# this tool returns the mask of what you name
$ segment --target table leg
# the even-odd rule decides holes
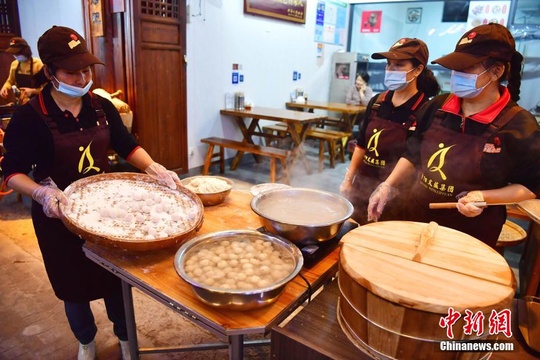
[[[139,352],[137,335],[135,318],[133,301],[132,290],[132,286],[122,279],[122,289],[124,304],[125,313],[128,336],[131,359],[135,360],[139,360]]]
[[[239,116],[236,116],[235,120],[244,137],[244,142],[251,143],[249,144],[254,144],[252,137],[258,125],[259,119],[253,118],[248,126],[246,126],[245,119]],[[242,151],[238,151],[231,163],[231,170],[235,170],[238,166],[240,161],[244,154]],[[258,156],[254,155],[256,162],[261,162]]]
[[[304,148],[304,144],[305,140],[310,124],[303,124],[301,128],[299,134],[297,127],[293,124],[288,124],[288,131],[294,144],[294,147],[292,151],[289,167],[291,170],[294,164],[298,158],[303,162],[308,174],[311,174],[311,170],[309,164],[307,160],[306,155]]]
[[[239,360],[243,359],[243,335],[232,335],[228,337],[229,343],[229,359],[232,360]]]

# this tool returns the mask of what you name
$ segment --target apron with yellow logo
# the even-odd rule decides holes
[[[488,184],[484,179],[481,172],[481,160],[484,155],[484,147],[488,140],[513,117],[512,111],[501,114],[488,126],[482,135],[478,136],[461,133],[442,126],[441,122],[446,117],[440,109],[436,114],[431,127],[424,133],[421,149],[421,170],[418,178],[412,190],[412,199],[409,203],[407,215],[408,220],[425,222],[434,221],[440,225],[452,228],[469,234],[494,248],[506,218],[506,210],[504,206],[494,206],[485,208],[479,216],[469,218],[459,213],[457,209],[429,210],[429,203],[442,202],[455,202],[458,194],[475,190],[483,190],[501,187],[508,184]]]
[[[32,208],[32,216],[36,233],[48,276],[57,297],[65,301],[76,302],[82,302],[97,299],[115,293],[122,292],[119,279],[87,258],[82,250],[83,240],[69,231],[60,220],[46,217],[43,212],[41,205],[34,201]],[[51,177],[58,186],[62,190],[75,180],[109,171],[108,159],[107,155],[110,136],[105,116],[99,116],[100,109],[94,109],[96,113],[96,126],[91,128],[83,128],[79,131],[62,134],[58,129],[56,122],[47,112],[41,94],[28,102],[33,106],[50,129],[54,143],[54,159],[52,167],[34,174],[35,181],[38,182],[47,177]]]
[[[377,186],[386,179],[405,150],[407,137],[409,130],[417,122],[413,112],[423,98],[423,94],[411,110],[411,115],[401,123],[396,122],[380,117],[379,112],[380,105],[384,100],[388,91],[379,96],[376,102],[372,107],[369,122],[366,128],[366,135],[367,139],[365,153],[353,183],[353,192],[347,196],[355,208],[352,218],[362,224],[367,223],[367,208],[370,196]],[[403,210],[402,200],[397,199],[393,202],[388,204],[379,220],[385,220],[396,219]],[[412,179],[400,187],[403,197],[412,184]]]

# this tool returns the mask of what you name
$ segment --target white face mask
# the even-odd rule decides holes
[[[82,88],[80,87],[69,85],[60,81],[54,76],[53,75],[54,79],[58,82],[58,87],[56,86],[54,82],[53,81],[53,86],[54,86],[56,90],[68,96],[76,98],[81,97],[87,93],[90,89],[93,84],[93,80],[90,80],[86,86]]]
[[[385,70],[385,86],[390,90],[396,91],[404,89],[409,83],[413,81],[415,77],[408,81],[406,79],[406,75],[410,72],[414,70],[414,68],[408,71],[401,71]]]
[[[479,74],[471,74],[452,70],[450,83],[451,87],[451,92],[457,96],[461,98],[475,98],[491,83],[491,79],[486,85],[480,88],[476,88],[477,78],[489,70],[490,69],[486,69],[486,70]]]
[[[22,62],[24,62],[28,60],[29,59],[25,56],[21,55],[14,55],[14,57],[17,61]]]

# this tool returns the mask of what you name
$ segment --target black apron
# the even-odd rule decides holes
[[[481,172],[481,160],[483,156],[485,144],[496,132],[513,118],[513,116],[522,109],[516,106],[507,110],[499,115],[486,129],[482,135],[476,136],[454,131],[441,125],[442,120],[446,117],[440,109],[435,115],[432,125],[424,135],[421,148],[421,172],[412,190],[411,199],[407,213],[407,220],[426,222],[435,221],[440,225],[452,228],[468,234],[480,240],[494,248],[506,218],[506,208],[502,206],[492,206],[485,208],[479,216],[469,218],[459,213],[457,209],[429,210],[429,203],[456,201],[456,196],[461,193],[475,190],[492,189],[506,186],[507,184],[494,184],[486,182]]]
[[[379,184],[386,179],[393,169],[405,150],[408,132],[417,121],[413,113],[424,98],[423,93],[418,100],[410,110],[410,116],[399,123],[383,118],[379,116],[380,105],[386,98],[388,91],[379,96],[371,109],[370,120],[365,132],[367,138],[365,153],[362,163],[357,172],[353,184],[352,193],[347,196],[354,206],[353,219],[361,224],[367,223],[367,208],[370,196]],[[414,179],[412,178],[401,183],[399,197],[388,203],[379,220],[394,220],[400,217],[403,210],[403,203]]]
[[[32,209],[32,219],[48,276],[56,296],[62,300],[72,302],[80,302],[89,301],[115,294],[121,294],[121,284],[118,278],[86,257],[82,249],[83,240],[69,231],[60,220],[46,217],[40,204],[33,200]],[[41,94],[29,102],[43,119],[49,128],[53,137],[55,154],[52,168],[39,172],[34,172],[34,180],[38,182],[49,176],[53,179],[60,189],[65,189],[71,182],[89,176],[109,171],[107,152],[110,136],[106,119],[96,109],[96,120],[97,126],[61,135],[53,118],[47,115],[46,109],[43,103],[43,96]]]
[[[20,73],[21,63],[19,60],[15,73],[15,82],[18,88],[26,87],[29,88],[36,88],[33,76],[33,59],[31,56],[29,60],[30,62],[30,74],[24,74]]]

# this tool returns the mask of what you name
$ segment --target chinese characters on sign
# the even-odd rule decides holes
[[[504,309],[499,312],[492,310],[488,320],[488,329],[489,335],[503,334],[508,338],[512,337],[511,322],[511,311],[508,309]],[[466,335],[472,335],[474,331],[478,337],[484,333],[484,314],[480,311],[474,313],[466,308],[463,319],[465,323],[463,327],[463,333]],[[448,315],[440,318],[439,325],[442,328],[446,328],[447,337],[450,339],[454,339],[453,327],[462,315],[451,307],[448,310]]]
[[[90,0],[90,18],[91,30],[92,36],[104,36],[103,25],[103,21],[102,0]]]
[[[306,5],[306,0],[244,0],[244,13],[246,13],[275,18],[300,23],[305,23]]]

